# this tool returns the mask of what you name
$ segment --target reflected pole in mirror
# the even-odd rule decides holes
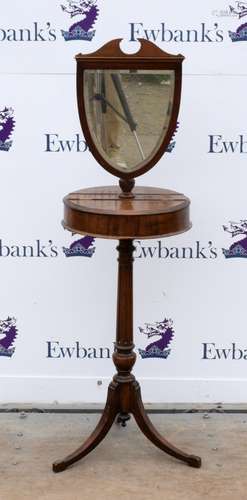
[[[119,75],[115,74],[111,74],[112,79],[121,104],[126,117],[125,121],[127,122],[131,131],[133,132],[142,160],[145,160],[145,155],[141,144],[136,131],[137,127],[137,123],[134,121],[125,93],[124,93]]]
[[[139,150],[141,154],[142,160],[146,160],[144,159],[146,158],[144,152],[142,148],[142,146],[139,139],[137,134],[135,130],[134,129],[133,133],[138,146]]]
[[[102,115],[107,113],[107,106],[119,117],[127,123],[134,137],[137,144],[140,155],[142,160],[145,160],[146,157],[144,153],[142,145],[136,131],[138,125],[134,119],[128,103],[127,98],[123,89],[119,75],[112,73],[111,76],[112,81],[120,102],[124,114],[120,113],[112,103],[107,99],[106,94],[106,88],[104,75],[102,71],[98,70],[96,73],[96,92],[93,97],[101,106],[101,113],[99,112],[100,108],[97,106],[98,113],[97,118],[98,126],[100,129],[99,135],[97,132],[97,136],[101,138],[101,142],[105,151],[107,151],[106,142],[107,144],[104,123],[102,120]]]

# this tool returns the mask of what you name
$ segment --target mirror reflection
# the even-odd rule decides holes
[[[126,172],[136,170],[154,156],[165,136],[169,126],[173,103],[175,74],[173,70],[85,70],[84,75],[84,92],[86,116],[92,138],[96,147],[105,160],[119,171]]]

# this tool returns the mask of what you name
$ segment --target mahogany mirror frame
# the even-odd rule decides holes
[[[145,173],[153,167],[160,159],[166,151],[169,144],[176,129],[178,116],[180,105],[182,82],[182,63],[185,57],[181,55],[173,55],[163,51],[153,43],[145,39],[138,39],[141,45],[139,51],[133,54],[127,54],[122,51],[120,45],[123,39],[116,39],[107,43],[97,51],[89,54],[81,54],[76,55],[77,69],[77,98],[80,121],[82,130],[90,151],[98,163],[106,169],[107,171],[120,179],[120,186],[126,182],[132,184],[131,180]],[[153,156],[146,160],[143,160],[143,165],[136,169],[129,172],[122,172],[116,169],[101,155],[94,142],[88,124],[85,103],[84,78],[84,71],[90,69],[117,69],[174,70],[174,95],[170,121],[167,132],[163,140]]]

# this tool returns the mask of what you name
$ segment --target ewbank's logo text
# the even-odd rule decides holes
[[[31,243],[27,244],[11,244],[0,238],[0,258],[46,258],[44,259],[52,258],[56,258],[63,254],[66,257],[92,257],[94,254],[96,249],[95,244],[95,239],[89,235],[79,239],[77,234],[77,239],[67,246],[60,247],[54,244],[52,239],[45,242],[38,239]]]
[[[0,258],[5,258],[9,257],[16,258],[49,258],[49,257],[53,258],[58,256],[58,246],[54,245],[52,240],[48,240],[47,244],[43,244],[40,240],[35,240],[35,242],[31,244],[25,245],[8,244],[0,238]]]
[[[53,42],[56,40],[56,29],[51,27],[51,23],[48,21],[42,25],[35,21],[28,26],[22,27],[21,28],[17,27],[16,28],[10,27],[7,28],[0,26],[0,42]]]
[[[202,360],[232,360],[236,361],[241,360],[247,360],[247,348],[239,348],[236,343],[233,342],[228,348],[219,347],[214,343],[202,343]]]
[[[182,259],[186,260],[197,259],[216,259],[218,256],[218,251],[211,241],[204,245],[202,245],[200,241],[196,241],[193,246],[179,247],[171,247],[165,246],[162,240],[158,240],[156,244],[151,246],[147,246],[141,241],[135,241],[136,250],[135,254],[135,258],[147,258],[170,259]]]
[[[81,138],[80,134],[76,134],[69,139],[62,138],[59,134],[55,133],[45,134],[45,152],[52,153],[69,153],[73,152],[78,153],[82,153],[87,152],[88,148],[87,144],[83,138]]]
[[[74,342],[74,344],[69,346],[62,345],[60,341],[47,341],[47,358],[54,359],[110,359],[111,355],[109,347],[90,347],[82,346],[79,341]]]
[[[77,133],[69,139],[62,137],[57,133],[46,133],[45,136],[45,146],[44,151],[50,153],[84,153],[89,150],[88,146],[85,140],[81,137],[79,133]],[[177,133],[179,126],[179,122],[177,122],[176,128],[174,132],[173,136],[167,148],[167,153],[172,153],[176,145],[175,137]]]
[[[138,38],[145,38],[151,41],[156,42],[201,43],[220,43],[224,41],[224,31],[220,28],[218,23],[215,23],[211,26],[207,26],[206,23],[202,23],[197,26],[186,29],[175,29],[165,22],[161,22],[159,26],[155,26],[150,27],[141,22],[134,23],[130,22],[130,36],[129,41],[134,42],[138,40]]]
[[[228,153],[247,154],[247,137],[242,134],[238,135],[235,140],[230,140],[226,139],[223,135],[217,134],[215,135],[209,135],[209,148],[208,153],[215,154],[226,154]]]
[[[64,5],[60,5],[64,13],[69,15],[71,19],[78,19],[69,27],[68,31],[56,29],[49,20],[42,22],[34,21],[24,26],[2,26],[0,23],[0,42],[8,42],[12,43],[17,42],[55,42],[61,35],[66,41],[77,40],[91,41],[95,35],[95,29],[93,29],[99,14],[99,9],[96,4],[98,0],[65,0],[66,4]]]

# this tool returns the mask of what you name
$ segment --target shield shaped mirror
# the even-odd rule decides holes
[[[105,69],[107,70],[86,70],[84,74],[85,102],[86,118],[94,145],[107,162],[120,173],[135,172],[141,166],[152,158],[160,147],[168,131],[171,118],[171,112],[173,107],[175,74],[174,70],[154,70],[150,69],[130,70],[126,69],[120,70]]]
[[[121,40],[117,39],[110,42],[94,53],[85,55],[81,54],[76,55],[77,65],[77,92],[78,104],[81,126],[90,151],[101,165],[107,170],[121,179],[129,181],[142,174],[154,166],[166,150],[176,129],[181,95],[182,67],[183,56],[168,54],[149,41],[140,39],[140,50],[135,54],[127,54],[122,51],[120,46]]]

